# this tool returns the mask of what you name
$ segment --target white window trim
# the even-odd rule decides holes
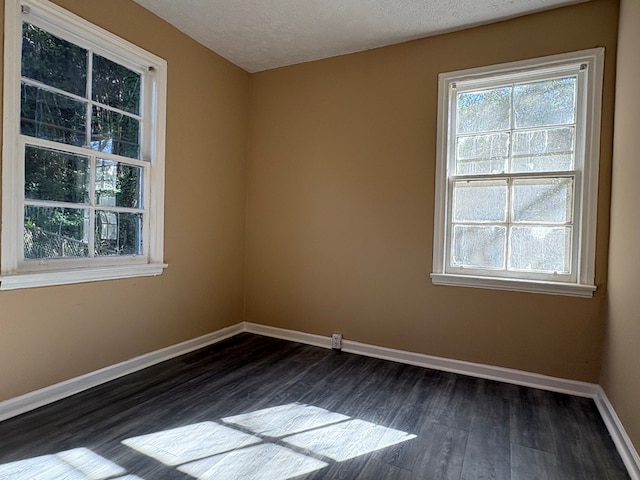
[[[595,290],[595,266],[600,130],[604,56],[603,47],[521,61],[439,74],[437,149],[435,185],[435,194],[432,284],[457,286],[583,297],[592,297]],[[584,93],[586,110],[583,117],[585,134],[583,178],[582,189],[578,186],[576,202],[580,202],[581,224],[579,231],[574,234],[580,234],[576,282],[557,282],[553,281],[457,274],[447,273],[446,268],[448,206],[448,164],[450,128],[449,123],[449,88],[452,83],[485,78],[503,74],[512,74],[537,68],[560,67],[578,62],[587,64],[587,87]]]
[[[46,0],[5,0],[4,92],[2,187],[2,230],[0,290],[72,284],[104,280],[160,275],[167,266],[164,262],[164,203],[167,72],[167,64],[165,60],[140,48],[64,9]],[[23,9],[41,22],[50,23],[56,28],[63,24],[66,37],[94,46],[94,51],[127,65],[132,62],[126,58],[134,58],[154,72],[151,84],[143,94],[151,94],[152,101],[145,101],[144,117],[151,124],[143,132],[153,132],[145,156],[152,163],[145,186],[149,226],[145,233],[146,255],[142,256],[67,262],[52,260],[39,271],[36,263],[24,268],[19,262],[23,241],[18,233],[23,231],[21,210],[24,198],[23,163],[20,140],[20,107],[22,14]]]

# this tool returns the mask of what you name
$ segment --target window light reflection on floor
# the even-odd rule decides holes
[[[216,455],[261,442],[262,439],[213,422],[204,422],[127,439],[122,443],[169,466],[179,465],[199,459]]]
[[[349,421],[294,435],[283,439],[286,443],[338,461],[343,461],[379,450],[417,437],[411,434],[381,426],[372,423],[354,419]]]
[[[273,437],[282,437],[350,419],[350,417],[310,405],[294,403],[260,410],[240,415],[223,418],[222,421],[226,423],[239,426],[256,434]]]
[[[179,467],[178,470],[196,478],[200,480],[283,480],[296,477],[310,473],[328,466],[326,462],[293,451],[281,446],[269,443],[265,443],[238,450],[225,454],[211,457]]]
[[[292,403],[223,418],[219,422],[207,421],[126,439],[121,442],[132,449],[199,480],[287,480],[329,467],[331,463],[343,461],[416,438],[411,434],[361,420],[310,405]],[[30,458],[0,465],[0,480],[144,480],[87,448],[78,448],[53,454]]]
[[[78,448],[53,454],[41,456],[0,465],[0,480],[88,480],[142,480],[139,476],[127,475],[125,469],[86,448]]]
[[[328,467],[330,461],[343,461],[379,450],[416,438],[414,435],[343,415],[310,405],[292,403],[220,419],[225,425],[212,422],[204,422],[128,439],[121,442],[167,465],[178,466],[178,470],[200,480],[235,480],[240,478],[248,480],[285,480]]]

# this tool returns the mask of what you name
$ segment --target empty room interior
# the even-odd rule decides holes
[[[393,37],[403,18],[376,16],[372,28],[390,32],[383,43],[325,55],[320,44],[305,58],[295,56],[299,35],[274,14],[247,28],[268,30],[265,42],[234,44],[224,54],[203,44],[206,21],[235,29],[225,2],[154,2],[150,0],[52,0],[4,0],[3,250],[0,301],[0,479],[333,479],[640,479],[640,209],[638,138],[640,119],[640,2],[636,0],[541,1],[535,11],[504,13],[500,8],[528,2],[482,2],[494,17],[467,25]],[[34,158],[53,158],[59,141],[38,132],[63,129],[26,121],[32,91],[72,98],[89,117],[87,130],[98,129],[100,103],[113,97],[88,83],[88,101],[25,69],[26,47],[22,47],[22,75],[9,59],[11,48],[20,63],[21,20],[58,34],[56,6],[112,35],[158,59],[139,78],[166,70],[166,85],[140,92],[140,112],[112,104],[102,110],[140,122],[141,132],[163,116],[147,167],[144,145],[135,158],[83,131],[88,143],[69,145],[65,165],[80,164],[84,149],[104,154],[87,154],[88,201],[50,198],[29,183]],[[487,91],[502,93],[508,75],[511,101],[517,108],[519,92],[550,76],[578,92],[575,111],[566,125],[518,127],[518,110],[509,127],[489,128],[496,139],[513,136],[511,152],[525,135],[572,135],[570,166],[558,173],[492,171],[490,181],[463,166],[463,147],[474,134],[475,148],[490,136],[464,123],[463,99],[477,101]],[[71,209],[93,212],[84,219],[90,251],[79,266],[30,250],[38,212]],[[560,226],[516,220],[517,195],[533,185],[561,185],[573,209]],[[119,172],[141,171],[138,181],[152,192],[150,206],[100,203],[97,175],[116,163]],[[568,233],[560,241],[566,276],[554,265],[541,274],[515,245],[526,228]],[[481,205],[490,205],[500,189],[514,202],[490,228],[457,217],[491,214],[482,206],[459,207],[471,184],[488,186]],[[501,264],[477,275],[478,258],[471,235],[483,228],[508,233]],[[140,219],[140,239],[133,250],[110,250],[110,211],[123,223]],[[325,20],[347,19],[351,4],[374,11],[386,2],[330,2]],[[189,37],[180,11],[205,4],[211,9]],[[135,70],[122,55],[104,61],[100,44],[90,56],[91,78],[110,60]],[[165,88],[167,101],[159,109],[143,103]],[[269,35],[284,45],[285,62],[269,49]],[[434,9],[433,17],[447,17],[441,2],[417,2]],[[109,257],[135,258],[111,272]],[[288,20],[304,17],[305,7],[284,1],[294,11]],[[474,2],[454,1],[446,9],[475,9]],[[515,165],[517,155],[507,152],[503,164]],[[14,162],[7,158],[13,151],[27,157]],[[161,149],[164,172],[154,161]],[[571,65],[564,58],[582,52]],[[446,173],[454,161],[459,173]],[[156,195],[163,188],[162,210]]]

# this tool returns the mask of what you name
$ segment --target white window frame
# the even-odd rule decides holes
[[[601,108],[604,58],[604,48],[597,48],[521,61],[439,74],[437,150],[436,168],[432,284],[481,288],[584,297],[592,297],[595,290],[595,260]],[[575,176],[574,195],[573,271],[572,275],[541,279],[534,274],[493,274],[489,272],[449,266],[452,195],[451,173],[455,156],[455,132],[456,88],[487,88],[502,85],[506,82],[535,80],[536,75],[548,75],[552,72],[561,73],[579,66],[578,83],[575,170],[569,173]],[[567,172],[558,172],[559,177]]]
[[[0,290],[59,285],[144,276],[159,276],[167,266],[164,262],[164,203],[167,65],[165,60],[146,51],[46,0],[5,0],[4,102],[2,184],[2,230]],[[39,26],[56,35],[138,72],[143,75],[141,126],[141,160],[128,159],[127,164],[144,164],[143,254],[134,256],[118,256],[98,258],[24,260],[24,157],[25,137],[20,134],[21,48],[23,20]],[[56,143],[28,137],[38,146],[56,148]],[[74,146],[64,147],[67,152],[88,154]]]

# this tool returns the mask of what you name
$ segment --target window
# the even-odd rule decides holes
[[[595,242],[603,48],[521,62],[441,74],[439,80],[438,153],[436,175],[436,204],[434,234],[434,270],[431,276],[434,284],[466,286],[591,297],[594,290]]]
[[[167,62],[99,28],[45,0],[6,0],[5,51],[2,235],[2,290],[161,274],[165,266],[163,259],[164,145]]]

